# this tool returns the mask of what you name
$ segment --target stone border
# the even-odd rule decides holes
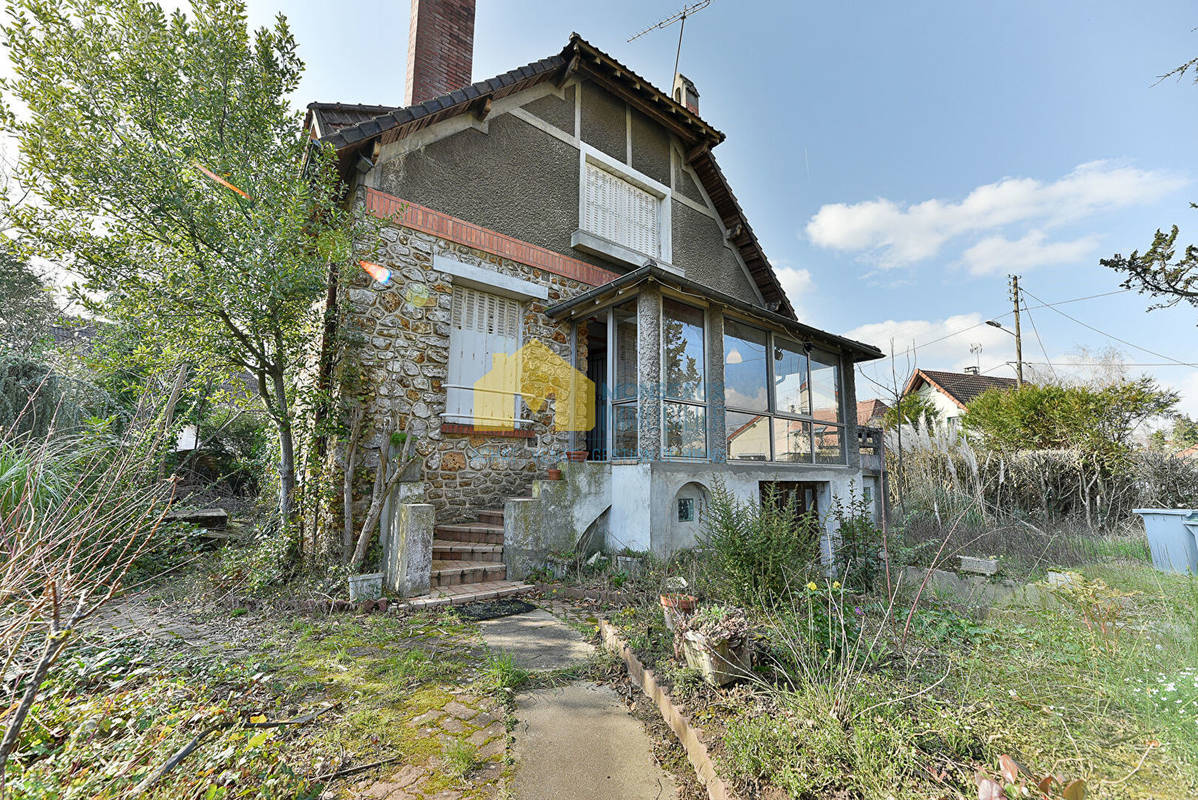
[[[709,800],[741,800],[717,773],[707,748],[700,737],[698,728],[691,725],[683,713],[656,680],[654,674],[642,664],[619,634],[614,625],[601,617],[599,626],[606,649],[618,655],[624,661],[631,680],[657,707],[662,717],[684,748],[698,779],[705,786]]]

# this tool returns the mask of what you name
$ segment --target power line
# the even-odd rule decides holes
[[[1025,310],[1027,314],[1029,321],[1033,327],[1033,331],[1041,350],[1052,373],[1055,378],[1059,378],[1055,368],[1052,364],[1040,336],[1036,325],[1029,309],[1025,305]],[[1025,290],[1024,294],[1027,294]]]
[[[1181,361],[1170,356],[1143,347],[1104,331],[1080,320],[1055,307],[1055,305],[1046,303],[1025,290],[1025,293],[1042,303],[1057,313],[1090,330],[1133,348],[1173,363],[1179,365],[1198,368],[1198,364]]]
[[[1121,289],[1112,291],[1058,301],[1054,304],[1048,304],[1043,301],[1036,300],[1042,304],[1034,307],[1024,306],[1025,311],[1031,308],[1051,308],[1055,305],[1064,305],[1128,292],[1131,289]],[[940,342],[985,325],[988,323],[983,321],[921,344],[913,344],[910,350],[917,350]],[[1013,315],[1014,311],[1008,311],[988,318],[993,320],[997,320]],[[884,358],[894,358],[898,354],[894,356],[888,356]]]

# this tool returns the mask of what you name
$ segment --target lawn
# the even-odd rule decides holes
[[[812,645],[821,635],[802,610],[754,615],[763,636],[754,678],[724,689],[713,689],[676,661],[660,610],[647,601],[612,613],[613,618],[643,660],[654,666],[705,731],[725,775],[748,797],[881,798],[977,797],[975,770],[984,766],[996,780],[998,756],[1010,755],[1026,774],[1084,780],[1090,798],[1185,798],[1198,796],[1198,578],[1162,574],[1137,562],[1084,566],[1064,601],[1045,586],[987,613],[924,595],[915,609],[906,641],[902,636],[912,592],[901,589],[889,614],[883,594],[850,595],[826,582],[807,592],[811,607],[832,608],[833,628],[846,620],[849,646],[830,653]]]

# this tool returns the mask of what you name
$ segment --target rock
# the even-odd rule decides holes
[[[998,571],[999,567],[999,563],[997,559],[989,559],[966,556],[960,556],[960,571],[965,572],[989,576],[995,575]]]

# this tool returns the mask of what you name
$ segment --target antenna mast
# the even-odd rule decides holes
[[[654,30],[668,27],[676,22],[681,22],[674,69],[674,74],[677,74],[678,70],[682,40],[687,17],[707,7],[713,0],[701,0],[691,5],[685,7],[679,12],[654,24],[630,37],[627,41],[631,42]]]

